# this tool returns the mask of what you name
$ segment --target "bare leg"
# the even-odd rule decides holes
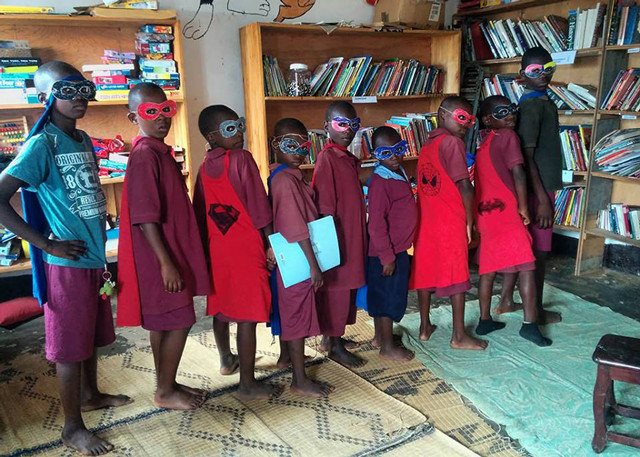
[[[108,453],[113,449],[113,445],[89,432],[84,424],[81,413],[81,381],[82,363],[56,363],[56,371],[58,388],[65,419],[62,434],[63,443],[67,446],[85,455],[102,455]]]
[[[509,273],[507,274],[503,274],[503,278],[502,289],[499,303],[493,312],[497,315],[522,310],[522,303],[514,303],[514,295],[515,287],[518,276],[516,273]]]
[[[132,403],[134,401],[126,395],[111,395],[100,392],[97,385],[97,357],[94,350],[92,357],[81,364],[81,407],[82,411],[89,411],[109,407],[116,407]]]
[[[419,307],[421,322],[419,339],[422,341],[428,341],[435,330],[438,327],[430,322],[430,315],[431,293],[424,289],[419,289],[418,294]]]
[[[333,389],[333,387],[316,383],[307,377],[305,368],[304,343],[304,339],[301,338],[283,343],[289,346],[288,350],[293,368],[293,373],[292,382],[290,388],[293,395],[306,396],[314,398],[326,397]]]
[[[356,355],[348,351],[344,339],[340,337],[329,337],[329,345],[328,356],[333,360],[349,368],[357,368],[365,365],[367,361]]]
[[[486,341],[471,336],[466,333],[464,320],[465,302],[465,293],[462,293],[451,296],[451,300],[453,311],[453,332],[449,347],[454,349],[485,350],[488,344]]]
[[[543,298],[544,282],[546,270],[546,262],[548,254],[547,252],[534,251],[536,258],[536,262],[535,279],[537,288],[536,293],[537,297],[538,319],[539,325],[544,325],[562,322],[562,315],[557,312],[543,310]]]
[[[385,360],[406,361],[412,360],[415,356],[414,353],[404,348],[395,345],[393,339],[393,319],[386,317],[375,318],[379,324],[381,340],[380,353],[379,351],[380,358]]]
[[[542,347],[551,345],[552,341],[541,334],[538,325],[538,313],[535,271],[525,271],[519,273],[520,279],[520,291],[523,299],[524,311],[524,321],[520,333],[522,337]]]
[[[279,358],[277,362],[277,368],[282,369],[290,366],[292,362],[290,352],[290,346],[288,342],[282,340],[282,338],[279,338],[280,354]]]
[[[371,342],[371,345],[375,348],[380,348],[382,343],[381,329],[380,326],[381,325],[380,320],[382,318],[374,318],[374,337]]]
[[[481,335],[485,335],[497,330],[504,328],[506,324],[501,322],[497,322],[492,319],[490,310],[494,281],[496,274],[494,271],[493,273],[485,274],[480,276],[479,285],[479,301],[481,313],[479,323],[476,329],[476,334]]]
[[[230,375],[236,372],[239,365],[238,356],[231,352],[230,346],[229,323],[220,320],[213,317],[213,330],[216,343],[220,358],[220,373],[223,375]]]
[[[267,399],[274,395],[273,388],[269,385],[256,380],[254,375],[255,363],[256,341],[256,323],[248,322],[237,324],[238,328],[237,340],[240,372],[240,380],[237,393],[241,398],[248,399]]]

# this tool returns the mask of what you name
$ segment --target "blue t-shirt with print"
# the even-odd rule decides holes
[[[52,123],[47,123],[41,133],[34,136],[25,144],[21,153],[10,163],[5,172],[29,185],[25,190],[36,192],[44,214],[51,228],[53,237],[63,240],[83,240],[87,246],[87,253],[76,261],[55,257],[43,252],[44,262],[54,265],[81,268],[102,268],[105,264],[105,234],[106,198],[100,184],[96,160],[91,141],[85,132],[79,131],[83,141],[78,142],[63,132]]]

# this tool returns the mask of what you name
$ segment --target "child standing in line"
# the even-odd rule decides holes
[[[481,143],[476,155],[475,170],[475,202],[477,226],[480,236],[478,255],[480,280],[479,285],[479,298],[481,314],[476,334],[484,335],[504,327],[504,323],[493,321],[490,314],[491,296],[496,273],[518,274],[520,280],[520,288],[524,306],[524,321],[520,331],[520,335],[540,346],[548,346],[552,341],[542,336],[537,324],[537,316],[535,280],[535,259],[531,246],[531,237],[526,228],[530,221],[527,202],[526,175],[518,137],[514,131],[518,107],[503,96],[491,96],[483,101],[478,112],[487,130],[481,131]]]
[[[119,278],[117,324],[127,326],[140,325],[149,332],[156,370],[157,386],[154,401],[157,406],[170,409],[189,410],[199,407],[206,400],[205,392],[176,383],[176,375],[189,331],[196,320],[193,302],[194,295],[207,295],[209,288],[205,261],[194,213],[181,172],[171,153],[173,149],[163,142],[171,127],[171,119],[176,113],[176,103],[168,99],[160,87],[151,83],[140,83],[131,90],[128,98],[129,120],[140,128],[141,136],[134,139],[127,169],[122,197],[121,234],[119,240]]]
[[[341,265],[324,273],[325,286],[319,290],[317,296],[320,327],[326,340],[326,348],[330,358],[348,367],[358,367],[366,364],[365,360],[348,351],[343,337],[346,325],[355,323],[356,317],[355,295],[357,289],[365,284],[366,229],[364,197],[359,177],[360,161],[346,149],[351,143],[360,127],[360,122],[355,109],[349,102],[338,101],[330,104],[327,109],[325,119],[325,127],[330,139],[318,156],[312,183],[319,213],[323,216],[330,215],[334,217],[341,256]]]
[[[85,132],[76,129],[76,121],[84,117],[90,100],[95,97],[95,85],[85,79],[77,69],[65,62],[53,61],[43,65],[35,72],[35,84],[45,111],[34,127],[21,153],[0,175],[0,223],[31,244],[34,279],[42,280],[34,288],[34,293],[44,306],[46,345],[46,358],[56,364],[56,375],[64,419],[62,438],[65,445],[86,455],[102,455],[111,451],[114,446],[89,432],[84,423],[81,412],[131,403],[131,399],[123,395],[108,395],[99,391],[97,385],[97,361],[95,348],[111,344],[115,339],[110,298],[102,299],[100,291],[105,270],[105,247],[106,197],[100,185],[97,165],[91,141]],[[29,225],[14,211],[9,201],[20,188],[24,191],[25,212]],[[36,214],[42,214],[45,220],[37,220]],[[46,280],[39,274],[46,271]]]
[[[273,393],[271,387],[256,380],[254,376],[256,341],[256,325],[260,322],[268,322],[271,305],[271,295],[268,280],[269,270],[276,266],[271,248],[266,249],[267,237],[273,232],[271,208],[256,164],[250,152],[243,149],[245,126],[245,119],[240,117],[231,109],[223,105],[214,105],[204,109],[199,115],[199,129],[210,146],[198,175],[194,197],[194,205],[209,262],[212,285],[212,291],[207,300],[207,314],[213,316],[214,333],[221,360],[221,373],[232,374],[238,364],[229,349],[229,322],[235,322],[239,325],[237,337],[240,374],[239,395],[244,398],[269,398]]]
[[[470,105],[462,96],[447,97],[438,108],[438,128],[430,132],[426,143],[420,152],[418,164],[418,194],[419,214],[410,284],[410,289],[418,289],[421,318],[420,340],[427,341],[435,329],[428,318],[432,292],[441,297],[450,297],[453,310],[453,332],[450,345],[453,349],[484,350],[488,342],[472,337],[466,333],[464,324],[465,292],[471,287],[468,263],[468,244],[471,240],[473,221],[473,187],[470,182],[463,139],[468,129],[475,121]]]
[[[376,129],[373,134],[372,139],[374,150],[373,155],[379,162],[374,169],[368,192],[369,208],[368,230],[369,234],[369,252],[367,277],[368,291],[367,301],[369,315],[373,317],[380,346],[380,355],[381,359],[406,361],[413,359],[414,353],[393,343],[393,322],[400,322],[406,311],[410,269],[410,260],[407,250],[412,246],[417,220],[417,208],[409,180],[401,164],[407,149],[407,142],[403,140],[395,129],[384,126]]]
[[[320,334],[316,304],[316,291],[323,286],[323,277],[311,243],[308,223],[318,219],[318,213],[313,200],[313,191],[299,168],[309,153],[310,147],[306,128],[298,119],[286,118],[279,121],[275,126],[271,146],[278,163],[272,165],[268,181],[273,213],[273,230],[278,232],[290,243],[298,242],[310,266],[310,279],[286,288],[278,271],[271,273],[277,275],[277,296],[281,327],[280,342],[288,347],[288,352],[293,368],[291,392],[298,395],[320,398],[328,395],[331,389],[329,386],[316,383],[309,379],[305,374],[304,341],[306,337],[316,336]]]
[[[547,255],[551,251],[552,241],[555,199],[555,191],[562,188],[562,166],[561,145],[558,133],[559,124],[557,107],[545,94],[555,71],[555,65],[550,54],[540,46],[526,51],[522,58],[520,74],[526,87],[524,95],[520,99],[520,121],[516,129],[521,140],[528,178],[529,192],[529,207],[533,223],[528,225],[533,241],[533,249],[536,260],[536,292],[538,312],[538,323],[542,325],[560,322],[563,318],[559,312],[545,311],[542,304]],[[513,293],[516,279],[516,275],[507,275],[504,281],[501,302],[494,312],[499,313],[513,311],[520,308],[513,303]]]

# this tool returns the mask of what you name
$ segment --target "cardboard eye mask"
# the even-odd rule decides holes
[[[392,146],[382,146],[378,147],[374,150],[373,155],[379,160],[384,160],[388,159],[394,155],[402,157],[407,153],[408,144],[405,140],[401,140],[401,141]]]
[[[456,108],[453,112],[445,108],[441,107],[442,110],[451,114],[455,122],[461,125],[468,127],[472,125],[476,122],[476,117],[473,115],[468,113],[464,110],[460,108]]]
[[[228,120],[221,122],[219,131],[224,138],[230,138],[234,136],[239,132],[244,134],[246,130],[246,121],[244,117],[240,117],[239,119],[235,120]]]
[[[68,101],[73,100],[78,96],[79,96],[88,101],[90,100],[94,100],[96,93],[96,86],[92,81],[84,80],[77,81],[63,80],[58,80],[53,83],[51,93],[56,99]]]
[[[285,154],[294,155],[300,155],[305,157],[309,154],[311,146],[311,142],[309,141],[303,142],[302,144],[292,138],[282,138],[279,143],[279,150]]]
[[[139,105],[137,109],[137,113],[142,119],[151,121],[157,119],[161,114],[167,118],[171,118],[176,115],[177,109],[175,101],[171,100],[167,100],[160,104],[149,102],[143,103]]]
[[[338,116],[333,118],[331,122],[332,127],[335,131],[340,132],[345,132],[350,129],[354,132],[356,132],[360,129],[361,121],[359,117],[351,119],[343,117]]]
[[[533,79],[541,77],[543,75],[551,75],[555,73],[556,67],[556,62],[551,61],[543,65],[539,64],[531,64],[526,67],[524,71],[526,77],[533,78]]]
[[[492,116],[497,120],[505,119],[508,115],[514,115],[518,113],[518,106],[514,103],[508,105],[496,105],[493,110]]]

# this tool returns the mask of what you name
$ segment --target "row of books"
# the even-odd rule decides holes
[[[595,109],[596,101],[597,88],[590,85],[570,83],[567,85],[560,83],[549,84],[550,98],[557,104],[559,109],[586,110]]]
[[[631,68],[627,70],[621,70],[618,74],[607,94],[604,98],[601,105],[601,109],[611,110],[640,111],[640,68]]]
[[[566,187],[557,191],[556,190],[555,208],[554,223],[558,225],[575,227],[579,227],[580,219],[580,215],[582,210],[584,199],[584,193],[585,189],[582,187]]]
[[[615,130],[602,138],[596,145],[594,149],[594,158],[601,171],[614,175],[635,178],[640,178],[640,129],[624,129],[622,130]]]
[[[4,105],[17,104],[39,104],[34,82],[34,75],[41,63],[41,59],[31,57],[31,49],[27,41],[5,41],[0,43],[0,104]],[[19,56],[13,51],[18,51]]]
[[[277,96],[279,97],[286,96],[288,92],[287,83],[280,68],[277,58],[267,55],[263,55],[263,65],[264,87],[266,96]]]
[[[482,90],[482,99],[495,95],[501,95],[506,97],[513,103],[519,103],[519,100],[524,93],[524,87],[516,81],[517,75],[515,74],[497,74],[491,77],[483,79]]]
[[[603,230],[606,230],[631,239],[640,240],[640,206],[633,206],[617,203],[609,203],[606,209],[599,211],[597,219],[597,227]]]
[[[563,166],[563,170],[583,171],[587,170],[589,154],[589,148],[592,129],[591,125],[584,124],[575,126],[560,126],[560,135],[562,150]]]
[[[622,6],[618,5],[612,17],[610,27],[608,45],[626,45],[640,42],[640,31],[638,30],[639,20],[640,8],[635,4],[631,6]]]

